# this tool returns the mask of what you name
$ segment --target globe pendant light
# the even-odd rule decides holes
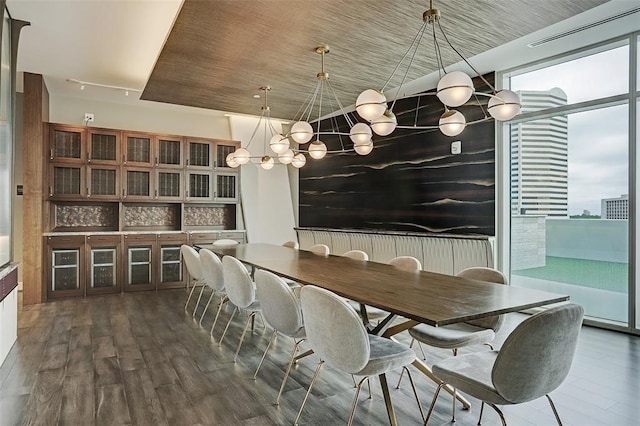
[[[514,92],[510,90],[501,90],[494,95],[489,101],[488,106],[488,110],[492,117],[501,121],[507,121],[512,119],[520,111],[521,105],[519,96]]]
[[[350,129],[350,138],[355,145],[361,144],[365,144],[371,139],[372,135],[372,129],[367,124],[363,123],[357,123]]]
[[[371,121],[371,127],[374,133],[380,136],[386,136],[392,133],[395,129],[397,125],[397,119],[394,113],[390,110],[386,110],[384,114],[380,117]]]
[[[308,152],[311,157],[315,159],[320,159],[324,158],[327,152],[327,148],[325,144],[319,140],[315,140],[317,141],[312,142],[309,147]]]
[[[226,163],[229,167],[236,168],[240,166],[239,162],[237,160],[234,156],[235,153],[231,153],[226,156]]]
[[[270,148],[273,152],[277,154],[281,154],[287,151],[290,146],[289,139],[281,134],[277,133],[271,138],[269,144]]]
[[[355,145],[354,148],[355,152],[359,154],[360,155],[368,155],[373,149],[373,141],[370,140],[369,143],[360,145]]]
[[[312,137],[314,132],[312,126],[308,122],[304,121],[298,121],[291,127],[290,136],[296,143],[300,144],[304,144],[310,141]]]
[[[469,76],[463,72],[459,71],[454,71],[446,74],[439,80],[437,87],[437,96],[444,105],[451,107],[456,107],[465,104],[471,97],[474,92],[473,82]]]
[[[236,161],[241,165],[247,164],[250,160],[250,153],[247,149],[243,148],[239,148],[235,151],[234,156]]]
[[[286,165],[291,163],[294,157],[294,152],[290,149],[287,150],[287,151],[281,154],[279,154],[278,158],[279,162]]]
[[[275,163],[273,158],[269,156],[263,156],[261,160],[261,167],[265,170],[269,170],[273,168]]]
[[[466,121],[464,116],[458,111],[454,110],[447,110],[440,118],[439,123],[439,127],[442,133],[448,136],[456,136],[460,134],[464,129],[466,125]]]
[[[306,157],[301,153],[297,153],[293,158],[291,163],[294,167],[299,168],[303,167],[306,163]]]
[[[371,89],[366,89],[357,97],[356,104],[356,112],[364,119],[370,121],[377,119],[383,115],[387,108],[387,99],[381,92]]]

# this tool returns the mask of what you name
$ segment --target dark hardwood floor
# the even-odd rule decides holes
[[[318,360],[314,355],[301,360],[293,370],[279,407],[273,405],[293,343],[286,337],[278,337],[256,381],[251,377],[271,333],[257,320],[255,332],[248,335],[237,363],[233,364],[233,356],[245,318],[236,318],[221,347],[208,333],[213,317],[212,312],[205,317],[203,329],[182,310],[186,295],[185,290],[166,290],[58,301],[20,309],[18,339],[0,370],[0,425],[112,425],[132,424],[139,425],[292,425]],[[552,394],[565,425],[638,425],[640,416],[640,338],[586,327],[582,330],[578,350],[570,375],[562,386]],[[325,366],[308,403],[300,424],[327,425],[346,423],[354,391],[352,379]],[[545,398],[525,404],[503,408],[509,425],[550,425],[556,423]],[[420,416],[407,381],[396,391],[397,373],[390,373],[389,380],[399,425],[421,425]],[[364,389],[356,414],[355,424],[379,425],[388,424],[378,381],[372,380],[373,399]],[[440,397],[432,424],[449,424],[452,399],[447,394]],[[435,386],[414,370],[424,409],[428,408]],[[457,410],[457,425],[476,425],[480,404],[472,399],[472,407],[469,411]],[[524,315],[513,314],[497,340],[501,341]],[[449,351],[426,348],[429,363],[450,355]],[[488,408],[482,422],[486,425],[499,425],[498,416]],[[225,310],[213,336],[218,339],[232,310]],[[467,350],[486,350],[482,346]]]

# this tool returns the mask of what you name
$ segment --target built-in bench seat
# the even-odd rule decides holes
[[[468,236],[389,232],[366,231],[360,230],[347,230],[320,228],[296,228],[300,249],[307,249],[315,244],[325,244],[330,247],[331,254],[340,255],[349,250],[357,249],[367,252],[370,260],[385,263],[397,256],[407,255],[415,257],[421,261],[424,270],[434,272],[453,275],[468,267],[475,266],[481,266],[494,267],[493,246],[493,237],[483,236]]]

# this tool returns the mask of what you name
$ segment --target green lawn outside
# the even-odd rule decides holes
[[[546,266],[542,267],[518,270],[512,271],[512,274],[522,276],[571,284],[586,287],[601,289],[622,293],[628,293],[628,263],[623,263],[556,257],[546,256]]]

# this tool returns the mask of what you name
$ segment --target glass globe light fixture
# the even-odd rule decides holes
[[[488,110],[491,116],[498,120],[503,121],[510,120],[516,116],[520,110],[521,106],[521,102],[519,96],[514,92],[510,90],[501,90],[494,95],[488,102]]]
[[[278,155],[278,159],[280,163],[285,164],[290,164],[292,161],[294,157],[294,152],[290,149],[289,149],[283,153]]]
[[[309,149],[308,147],[308,152],[311,157],[315,159],[320,159],[324,158],[327,152],[327,148],[325,144],[321,141],[320,140],[316,140],[310,144]]]
[[[240,166],[239,162],[237,160],[234,155],[234,153],[231,153],[226,156],[226,163],[229,167],[234,168],[236,168]]]
[[[354,148],[355,152],[359,154],[360,155],[368,155],[373,149],[373,141],[370,140],[368,144],[355,145]]]
[[[394,113],[387,109],[384,114],[380,117],[371,121],[371,125],[370,126],[374,132],[378,135],[382,136],[386,136],[392,133],[395,129],[397,125],[397,119]]]
[[[304,144],[310,141],[312,137],[314,132],[312,126],[308,122],[304,121],[299,121],[294,123],[290,130],[291,137],[296,143],[300,144]]]
[[[466,73],[459,71],[455,71],[445,74],[438,83],[436,95],[444,105],[451,107],[456,107],[465,104],[470,98],[475,90],[471,79]]]
[[[372,131],[368,124],[362,123],[357,123],[350,129],[350,138],[354,144],[366,144],[370,140],[372,136]]]
[[[294,156],[292,161],[291,163],[294,167],[299,168],[303,167],[306,163],[306,157],[301,153],[299,153]]]
[[[269,156],[263,156],[261,159],[260,166],[265,170],[269,170],[273,168],[275,163],[275,162],[273,158]]]
[[[289,139],[281,134],[277,133],[270,139],[269,145],[272,151],[277,154],[281,154],[285,152],[289,149],[290,145]]]
[[[439,128],[442,133],[448,136],[456,136],[460,134],[464,129],[466,125],[466,120],[463,114],[458,111],[454,110],[448,110],[440,117],[439,122]]]
[[[387,108],[387,100],[384,94],[374,89],[366,89],[357,97],[356,104],[356,110],[361,117],[366,120],[371,121],[382,116]]]
[[[234,152],[234,156],[237,162],[241,165],[247,164],[250,160],[250,154],[248,150],[244,148],[239,148]]]

